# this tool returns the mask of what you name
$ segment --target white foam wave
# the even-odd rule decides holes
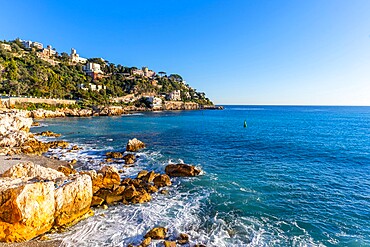
[[[201,182],[202,176],[195,178],[181,178],[172,179],[174,185],[168,189],[170,195],[154,194],[151,202],[139,205],[124,205],[120,204],[110,207],[106,210],[96,209],[95,216],[83,221],[61,234],[52,234],[50,238],[62,240],[62,246],[127,246],[130,242],[137,246],[141,242],[145,233],[155,226],[166,226],[169,230],[168,236],[170,240],[175,240],[179,233],[188,233],[191,237],[190,246],[200,243],[210,246],[224,247],[235,246],[284,246],[288,245],[301,246],[321,246],[321,244],[314,241],[304,228],[300,227],[296,222],[287,222],[267,217],[260,217],[240,215],[224,212],[212,211],[209,204],[210,198],[215,194],[220,195],[219,191],[201,186],[191,187],[191,183]],[[97,148],[95,144],[77,144],[82,150],[68,152],[64,150],[51,150],[51,155],[57,155],[66,160],[76,159],[83,163],[86,169],[100,169],[105,156],[103,154],[112,147]],[[170,163],[183,163],[183,160],[168,160],[158,151],[147,150],[135,154],[139,157],[134,167],[124,168],[125,172],[123,176],[133,177],[143,169],[152,170],[163,172],[164,166]],[[286,231],[282,230],[282,226],[299,230],[300,234],[293,236],[289,236]],[[234,181],[232,185],[239,187],[241,191],[251,192],[247,189],[242,187]],[[163,246],[162,241],[153,241],[150,246]],[[124,167],[123,163],[109,163],[120,169]],[[213,174],[208,174],[210,180],[218,180],[217,176]]]

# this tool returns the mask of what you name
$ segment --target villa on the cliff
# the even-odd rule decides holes
[[[181,101],[181,91],[179,90],[175,90],[173,91],[168,95],[168,99],[172,101]]]
[[[42,43],[28,40],[27,41],[25,40],[21,40],[22,45],[27,49],[35,48],[38,49],[43,49],[43,45]]]
[[[101,69],[101,65],[97,63],[88,62],[83,68],[84,72],[94,80],[95,80],[99,79],[103,77],[104,73]]]
[[[154,71],[148,69],[148,67],[142,67],[142,69],[134,69],[132,72],[133,75],[136,75],[145,77],[150,78],[154,78],[156,74]]]
[[[79,63],[84,64],[88,61],[86,60],[88,59],[80,57],[78,53],[77,54],[76,49],[72,48],[71,47],[71,52],[70,57],[71,63],[74,64]]]

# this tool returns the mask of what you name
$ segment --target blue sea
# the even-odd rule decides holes
[[[145,142],[148,147],[138,153],[139,159],[135,167],[125,168],[122,162],[113,163],[117,168],[126,170],[122,176],[135,177],[141,169],[163,172],[168,163],[186,163],[195,165],[203,170],[200,177],[174,179],[169,195],[155,194],[151,203],[139,205],[121,205],[111,206],[106,210],[96,208],[94,216],[77,224],[64,233],[51,235],[51,239],[63,239],[64,246],[126,246],[130,243],[138,245],[147,231],[155,226],[168,226],[170,239],[175,239],[180,232],[190,234],[191,244],[199,243],[212,246],[370,246],[370,107],[268,106],[226,106],[224,110],[209,110],[142,113],[115,117],[71,118],[45,119],[41,121],[43,127],[33,128],[33,132],[48,130],[63,134],[61,138],[85,148],[77,152],[55,150],[48,155],[67,160],[75,158],[81,161],[84,169],[101,169],[106,151],[124,151],[127,141],[135,137]],[[162,246],[161,241],[153,241],[151,246]],[[243,126],[245,120],[248,127]]]

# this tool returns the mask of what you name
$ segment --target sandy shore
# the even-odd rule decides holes
[[[22,154],[18,155],[8,156],[0,156],[0,174],[1,174],[8,169],[14,165],[20,162],[28,162],[30,161],[36,164],[46,167],[57,169],[59,166],[67,164],[67,162],[58,160],[51,159],[43,156],[33,156]],[[46,241],[35,240],[31,240],[26,242],[20,243],[4,243],[0,242],[0,247],[56,247],[61,245],[61,241],[45,240]]]

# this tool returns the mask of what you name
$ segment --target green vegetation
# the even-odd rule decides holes
[[[15,95],[67,99],[77,99],[84,105],[109,105],[112,98],[124,96],[130,94],[138,95],[149,94],[164,97],[174,90],[181,90],[181,101],[190,101],[208,105],[213,103],[202,93],[198,93],[188,85],[184,83],[183,79],[179,74],[174,74],[167,76],[165,72],[160,72],[151,78],[135,74],[135,67],[130,68],[120,65],[116,65],[98,58],[91,58],[87,60],[90,62],[99,63],[104,74],[103,78],[94,81],[83,70],[83,65],[79,64],[72,64],[67,53],[57,54],[51,58],[59,64],[53,65],[37,56],[39,51],[33,49],[25,49],[19,40],[7,42],[1,42],[11,45],[12,51],[7,51],[0,46],[0,94]],[[89,88],[81,89],[81,85],[89,85],[89,83],[106,86],[106,88],[98,91],[94,91]],[[145,101],[135,102],[144,105],[148,105]]]

